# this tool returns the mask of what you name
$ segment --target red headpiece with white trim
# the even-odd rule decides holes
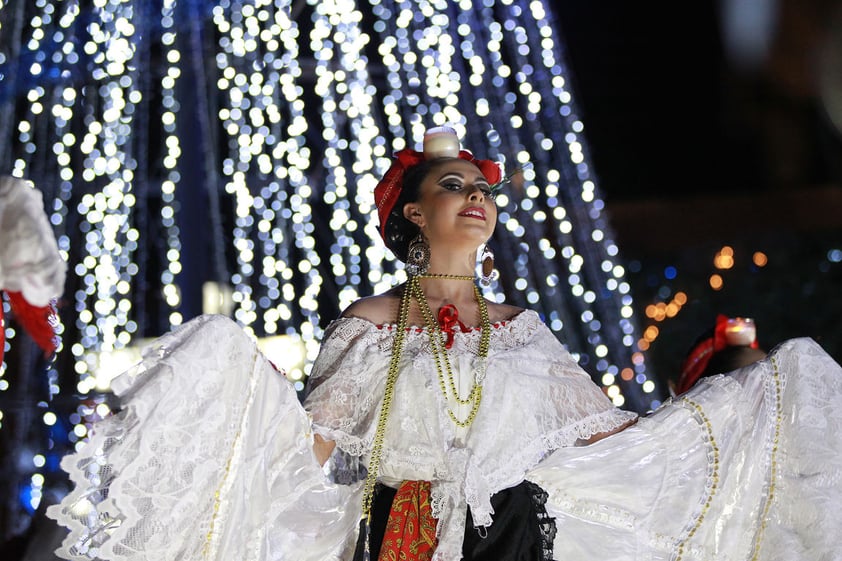
[[[403,180],[406,173],[410,168],[427,160],[442,158],[459,158],[470,162],[477,166],[492,187],[501,184],[502,172],[500,167],[495,161],[475,158],[471,152],[462,149],[456,131],[449,127],[439,127],[428,130],[424,137],[423,148],[422,152],[410,149],[404,149],[395,153],[393,162],[383,178],[374,189],[374,197],[380,222],[380,234],[385,238],[385,225],[390,214],[400,196],[403,186]]]

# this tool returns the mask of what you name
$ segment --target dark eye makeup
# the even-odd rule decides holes
[[[439,182],[439,185],[443,188],[449,191],[454,192],[462,191],[466,187],[461,176],[453,175],[443,177]],[[496,195],[491,190],[489,185],[483,183],[478,188],[485,198],[489,198],[490,200],[494,200]]]

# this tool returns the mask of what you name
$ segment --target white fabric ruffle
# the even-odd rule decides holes
[[[47,514],[72,531],[58,554],[68,559],[155,561],[216,560],[300,560],[323,561],[343,558],[345,548],[354,541],[360,516],[360,487],[329,484],[313,454],[310,422],[289,382],[271,366],[240,327],[221,316],[203,316],[162,338],[146,351],[142,363],[113,381],[114,392],[124,400],[123,411],[98,423],[84,448],[61,462],[77,488],[58,505],[50,507]]]
[[[607,560],[696,560],[829,561],[842,559],[838,539],[842,522],[842,369],[811,339],[795,339],[780,345],[766,360],[728,375],[704,379],[686,394],[667,403],[631,428],[588,447],[559,449],[526,476],[549,492],[547,511],[558,523],[554,552],[558,559]]]
[[[42,194],[29,182],[9,176],[0,176],[0,289],[20,292],[29,304],[39,307],[47,306],[51,299],[62,294],[64,288],[66,265],[60,255],[53,230],[44,211]]]
[[[239,326],[222,317],[206,316],[192,321],[147,349],[142,364],[115,380],[114,389],[123,400],[124,410],[96,425],[87,446],[62,462],[77,488],[47,514],[72,530],[59,554],[67,559],[100,559],[114,561],[349,560],[356,540],[361,501],[360,482],[340,486],[329,482],[312,453],[311,421],[289,383],[263,358]],[[632,427],[587,447],[570,447],[571,439],[612,422],[585,417],[545,443],[556,450],[536,459],[530,451],[493,459],[492,475],[505,460],[527,470],[522,476],[548,491],[547,513],[556,519],[555,558],[588,561],[712,560],[805,561],[842,559],[836,540],[842,521],[842,369],[813,341],[799,338],[779,346],[767,360],[729,375],[708,379]],[[521,319],[498,333],[500,357],[514,378],[543,364],[542,354],[556,355]],[[442,468],[455,472],[434,471],[443,486],[459,480],[485,452],[468,440]],[[482,404],[501,419],[497,426],[521,424],[523,404],[514,388],[503,385],[513,405],[508,409],[490,409],[495,397]],[[533,368],[512,371],[506,353],[520,354],[518,341],[527,341]],[[460,559],[460,546],[438,549],[437,556],[448,561]],[[499,480],[481,494],[521,482]],[[393,423],[402,430],[415,426],[394,416]],[[451,500],[460,491],[450,490],[439,496]],[[451,505],[451,521],[461,513]],[[381,352],[375,343],[368,355]]]

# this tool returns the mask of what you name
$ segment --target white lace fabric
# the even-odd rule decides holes
[[[616,426],[630,417],[612,408],[535,316],[527,312],[494,330],[482,406],[470,430],[460,438],[447,417],[423,332],[410,334],[383,460],[385,478],[428,476],[435,486],[434,507],[443,529],[436,559],[460,560],[465,505],[493,524],[486,500],[493,492],[529,479],[547,491],[547,513],[556,520],[555,558],[589,561],[712,560],[793,561],[842,561],[838,540],[842,516],[842,369],[813,340],[791,340],[772,352],[770,359],[727,376],[711,377],[626,430],[588,446],[571,446],[578,439]],[[315,422],[314,426],[290,385],[259,353],[240,327],[225,318],[204,316],[161,339],[147,351],[142,364],[115,380],[123,411],[97,424],[85,448],[62,461],[77,488],[47,514],[71,530],[58,555],[68,559],[124,561],[351,560],[361,512],[360,478],[343,485],[331,483],[315,459],[312,449],[312,429],[337,440],[343,451],[359,454],[347,467],[363,471],[382,394],[382,380],[368,369],[389,359],[391,332],[354,319],[335,323],[314,371],[313,391],[308,402]],[[469,371],[478,333],[457,334],[453,350],[460,358],[459,371]]]
[[[42,194],[28,182],[14,177],[0,176],[0,262],[0,289],[20,292],[29,304],[40,307],[47,306],[52,298],[61,295],[64,289],[66,266],[60,255],[54,234],[44,210]]]
[[[411,328],[407,333],[385,437],[379,477],[392,486],[403,480],[430,480],[433,514],[439,520],[436,559],[459,559],[468,505],[477,527],[493,524],[492,494],[522,482],[526,472],[551,451],[627,423],[636,415],[616,409],[533,311],[526,311],[493,329],[480,409],[469,429],[461,432],[449,417],[426,330]],[[353,456],[366,456],[370,450],[385,389],[395,326],[376,326],[360,318],[342,318],[331,325],[311,374],[310,391],[304,405],[313,417],[315,431],[335,442],[342,451]],[[448,352],[455,377],[463,380],[474,375],[481,331],[456,332],[453,346]]]

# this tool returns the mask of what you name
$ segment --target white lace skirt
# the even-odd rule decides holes
[[[47,514],[71,530],[59,554],[68,559],[155,561],[315,560],[350,559],[360,516],[360,487],[330,484],[313,456],[310,422],[290,384],[272,368],[238,326],[220,317],[201,317],[163,338],[147,351],[143,364],[115,380],[114,390],[123,399],[123,412],[97,424],[85,449],[62,462],[77,488]],[[842,369],[811,340],[793,340],[776,349],[769,360],[729,376],[710,379],[631,428],[588,447],[558,449],[525,476],[549,492],[548,511],[556,520],[555,558],[562,560],[751,559],[842,560],[834,541],[842,529]]]

